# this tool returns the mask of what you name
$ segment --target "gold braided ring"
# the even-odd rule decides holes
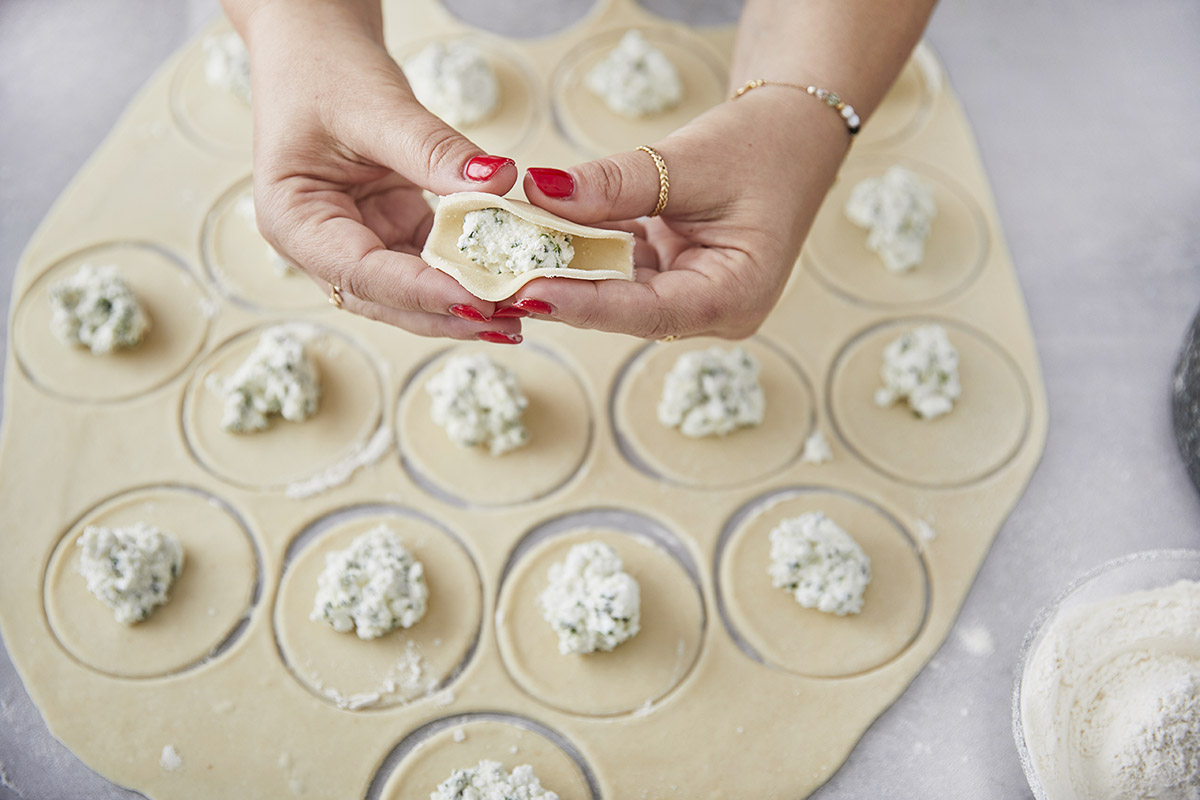
[[[330,285],[330,290],[329,303],[340,310],[342,308],[344,299],[340,287],[331,283]]]
[[[663,158],[654,148],[644,145],[635,149],[644,152],[652,158],[659,175],[659,193],[657,203],[649,216],[654,217],[660,215],[668,201],[670,185],[667,167]]]
[[[671,343],[677,341],[679,338],[679,336],[675,334],[670,334],[658,340],[662,343]]]

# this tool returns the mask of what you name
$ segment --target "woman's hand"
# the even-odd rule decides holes
[[[654,338],[708,335],[740,339],[754,333],[778,300],[812,221],[850,141],[845,126],[836,113],[802,92],[784,87],[764,87],[716,107],[654,146],[668,166],[670,185],[669,201],[659,217],[640,222],[635,219],[652,212],[659,198],[659,173],[650,155],[637,150],[573,167],[569,171],[530,169],[523,186],[532,203],[579,223],[616,225],[637,234],[635,281],[531,281],[514,298],[514,306],[574,325]]]
[[[520,342],[520,319],[491,319],[496,305],[475,298],[451,277],[428,266],[418,257],[432,224],[432,211],[422,196],[422,188],[441,195],[469,189],[504,194],[514,185],[518,173],[511,159],[490,156],[423,108],[415,99],[401,70],[383,46],[378,0],[332,3],[310,0],[243,4],[241,0],[227,0],[227,6],[251,52],[255,127],[254,183],[258,225],[265,238],[328,292],[339,286],[346,310],[423,335],[511,343]]]

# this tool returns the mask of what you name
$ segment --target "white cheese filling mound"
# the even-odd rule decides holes
[[[542,787],[530,764],[517,766],[510,775],[498,761],[482,760],[476,767],[457,769],[429,795],[429,800],[558,800],[557,794]]]
[[[575,254],[570,235],[526,221],[506,210],[498,208],[487,208],[467,212],[464,217],[463,230],[457,242],[457,249],[473,262],[496,274],[520,274],[537,269],[559,269],[568,267]]]
[[[925,246],[937,211],[932,192],[915,174],[901,166],[892,166],[881,176],[864,179],[853,188],[845,207],[846,216],[855,224],[868,230],[867,247],[881,257],[887,269],[893,272],[907,272],[923,260]]]
[[[677,106],[683,98],[683,86],[675,66],[663,52],[648,42],[640,31],[630,29],[621,39],[616,47],[587,72],[584,80],[586,87],[603,100],[612,112],[629,117],[642,117],[662,112]]]
[[[958,370],[958,353],[948,339],[945,329],[939,325],[924,325],[906,333],[886,347],[883,354],[884,362],[881,374],[884,386],[876,391],[875,403],[883,408],[905,399],[911,410],[920,418],[928,420],[949,413],[961,392]]]
[[[209,380],[209,388],[223,398],[224,406],[222,429],[235,433],[253,433],[269,427],[269,416],[278,414],[288,421],[301,422],[316,413],[320,395],[317,367],[306,349],[307,335],[295,326],[275,326],[263,332],[257,345],[231,377],[222,380],[213,375]]]
[[[678,427],[683,434],[692,437],[725,435],[743,427],[760,425],[764,419],[765,399],[759,380],[760,367],[755,359],[741,347],[726,351],[717,347],[682,354],[666,377],[657,411],[659,422],[668,427]]]
[[[516,374],[483,353],[450,357],[440,371],[429,380],[425,388],[432,398],[431,415],[434,423],[444,428],[449,438],[461,447],[486,447],[492,455],[500,455],[528,443],[531,436],[521,420],[529,400],[522,394]]]
[[[90,591],[114,612],[115,620],[129,626],[147,619],[155,608],[168,602],[170,589],[184,566],[184,549],[175,536],[154,526],[140,522],[127,527],[112,528],[88,525],[76,543],[80,550],[80,570]]]
[[[416,560],[404,545],[400,535],[385,525],[380,525],[355,538],[347,549],[327,553],[323,571],[319,576],[311,620],[329,623],[335,631],[343,633],[354,630],[360,639],[377,638],[397,628],[410,628],[426,614],[428,593],[422,562]]]
[[[640,590],[636,579],[624,571],[622,561],[611,547],[601,542],[587,542],[572,546],[564,561],[553,564],[548,571],[549,586],[539,595],[539,603],[544,617],[559,636],[559,651],[563,654],[587,654],[598,650],[608,652],[637,634],[640,629]]]
[[[808,512],[795,517],[782,520],[769,534],[771,545],[768,572],[774,586],[790,591],[802,606],[837,615],[858,614],[862,609],[864,592],[871,579],[870,559],[856,541],[844,530],[821,512]]]
[[[49,291],[52,313],[50,324],[53,335],[66,344],[86,347],[95,355],[108,355],[117,350],[130,348],[139,344],[150,326],[150,321],[134,294],[114,265],[98,267],[84,263],[76,273],[54,284]]]
[[[494,112],[498,105],[500,92],[495,72],[482,51],[471,43],[463,41],[454,41],[447,43],[436,42],[427,46],[414,56],[404,61],[402,68],[417,100],[430,111],[452,126],[468,126],[486,119]]]
[[[249,54],[240,36],[235,32],[207,35],[203,40],[205,79],[210,86],[230,92],[247,104],[251,102],[251,75]]]

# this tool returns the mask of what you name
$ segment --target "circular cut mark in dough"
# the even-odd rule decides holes
[[[252,153],[252,115],[251,106],[231,91],[208,84],[205,73],[205,56],[203,41],[207,35],[228,33],[232,29],[225,23],[210,29],[189,44],[177,64],[169,87],[169,103],[172,119],[188,139],[205,150],[222,156],[249,159]]]
[[[965,190],[933,168],[911,162],[871,160],[849,164],[841,171],[815,221],[803,258],[821,281],[850,300],[876,307],[896,308],[942,301],[966,288],[981,273],[988,250],[988,232],[983,212]],[[924,260],[905,273],[889,271],[880,256],[866,247],[869,231],[852,223],[845,214],[845,205],[854,187],[864,179],[883,175],[887,169],[897,163],[915,173],[932,192],[937,209],[926,244]]]
[[[47,621],[60,645],[79,662],[102,673],[121,678],[153,678],[178,673],[198,664],[231,645],[256,601],[261,572],[256,548],[245,526],[228,505],[203,491],[181,486],[162,486],[134,490],[106,501],[86,513],[60,540],[47,565],[43,594]],[[169,602],[157,608],[145,621],[127,627],[114,619],[112,610],[88,591],[80,566],[78,540],[87,526],[123,527],[139,522],[155,525],[175,535],[184,547],[184,567],[169,593]]]
[[[50,267],[20,299],[13,324],[14,350],[22,370],[37,386],[52,394],[72,400],[103,402],[128,400],[163,386],[181,373],[202,349],[208,337],[210,299],[184,264],[166,251],[150,243],[122,242],[94,246],[68,256]],[[138,346],[102,356],[93,354],[84,347],[63,343],[51,332],[50,321],[53,312],[48,293],[54,284],[73,275],[84,263],[96,266],[115,265],[149,316],[151,326]]]
[[[555,792],[561,800],[596,800],[595,780],[578,750],[559,734],[530,720],[505,714],[481,713],[438,719],[412,732],[394,748],[373,780],[367,795],[371,800],[408,800],[427,797],[457,769],[473,768],[482,760],[498,761],[510,772],[519,765],[531,765],[543,788]]]
[[[226,341],[197,366],[182,405],[183,429],[191,451],[200,464],[220,479],[240,487],[260,489],[280,488],[309,478],[351,456],[368,441],[381,422],[382,402],[381,382],[371,356],[344,333],[305,323],[284,323],[296,325],[313,336],[307,348],[316,363],[322,393],[316,414],[301,422],[291,422],[275,416],[266,430],[248,434],[231,433],[221,429],[223,399],[205,384],[211,375],[223,380],[233,375],[253,349],[266,326],[243,332]]]
[[[592,433],[591,407],[581,381],[564,360],[547,350],[531,345],[499,352],[494,347],[465,345],[442,352],[416,373],[400,398],[397,419],[398,446],[403,460],[414,480],[433,493],[450,498],[455,503],[476,506],[499,506],[519,504],[546,496],[564,485],[577,473],[587,453]],[[429,380],[443,368],[448,357],[483,352],[517,375],[521,391],[529,401],[522,419],[530,434],[529,443],[495,457],[484,447],[461,447],[450,440],[443,428],[433,422],[431,415],[432,399],[425,387]]]
[[[528,535],[505,578],[499,596],[496,617],[498,643],[506,667],[513,679],[532,697],[561,711],[588,716],[611,716],[635,712],[662,699],[683,681],[696,662],[705,630],[705,613],[700,591],[688,569],[662,543],[638,533],[600,527],[569,527],[569,518],[556,520],[552,530],[544,527]],[[547,586],[550,565],[564,560],[571,546],[597,540],[611,546],[622,560],[625,571],[638,581],[641,599],[641,624],[639,633],[610,652],[598,652],[582,655],[559,653],[558,636],[544,618],[537,598]]]
[[[835,430],[848,447],[871,466],[891,478],[915,486],[938,488],[965,486],[989,476],[1009,462],[1023,444],[1029,427],[1030,405],[1028,386],[1011,357],[989,337],[960,323],[944,320],[912,318],[887,322],[858,334],[845,348],[835,362],[829,382],[829,402]],[[874,402],[875,391],[882,386],[883,348],[910,329],[929,323],[941,324],[959,355],[959,370],[962,393],[949,414],[930,420],[920,419],[903,400],[883,409]]]
[[[942,75],[937,59],[928,45],[922,42],[917,47],[879,106],[855,138],[859,146],[891,146],[909,138],[922,127],[931,114],[935,99],[941,93]],[[836,91],[836,87],[825,87]],[[848,98],[853,105],[853,98]]]
[[[627,30],[623,28],[606,32],[583,42],[571,50],[555,69],[552,85],[552,107],[557,125],[568,140],[590,156],[601,156],[633,149],[649,142],[656,142],[703,112],[726,99],[727,73],[720,59],[703,40],[679,30],[663,28],[640,29],[648,42],[662,51],[675,66],[683,86],[683,97],[678,106],[660,113],[636,118],[627,117],[613,111],[584,84],[587,73],[615,47]]]
[[[291,674],[316,697],[343,708],[378,709],[410,703],[444,687],[457,676],[474,650],[480,631],[482,611],[481,581],[473,560],[457,538],[418,514],[400,509],[382,510],[378,507],[364,507],[352,512],[340,511],[315,523],[297,537],[281,580],[273,614],[277,647]],[[426,614],[409,629],[398,628],[375,639],[361,640],[355,632],[339,633],[325,622],[310,620],[319,577],[325,566],[326,553],[346,549],[356,537],[383,523],[401,535],[404,545],[424,567],[429,594]]]
[[[733,526],[724,533],[716,555],[718,602],[728,630],[738,644],[751,657],[787,671],[811,677],[829,678],[851,676],[882,666],[906,650],[922,629],[927,612],[929,591],[927,571],[914,542],[893,517],[865,499],[833,490],[787,490],[754,500],[735,516]],[[821,510],[854,538],[870,558],[872,578],[865,592],[863,610],[857,615],[838,616],[801,606],[787,590],[775,587],[768,573],[771,532],[783,519]]]
[[[202,259],[206,269],[221,291],[239,304],[256,311],[297,311],[329,308],[327,298],[305,274],[296,271],[280,274],[272,260],[268,244],[259,233],[252,218],[238,209],[242,201],[252,201],[252,181],[248,176],[233,186],[220,197],[206,217],[201,240]]]
[[[401,64],[435,42],[447,44],[454,41],[464,41],[478,48],[484,55],[495,74],[499,91],[497,106],[488,117],[474,124],[462,126],[463,133],[488,153],[508,153],[528,143],[542,111],[544,103],[533,71],[523,53],[506,40],[481,34],[465,36],[446,36],[424,39],[408,43],[393,53],[395,60]]]
[[[809,382],[790,359],[764,338],[758,337],[739,342],[702,338],[672,344],[653,343],[640,350],[621,374],[613,394],[613,422],[622,453],[642,472],[674,482],[701,488],[721,488],[758,483],[795,462],[815,422],[815,405]],[[765,400],[764,422],[759,426],[741,428],[725,436],[690,437],[659,422],[657,411],[665,379],[681,354],[715,346],[726,350],[739,345],[758,361]]]

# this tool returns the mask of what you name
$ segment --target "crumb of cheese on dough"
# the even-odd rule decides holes
[[[640,629],[640,590],[637,580],[623,570],[623,563],[613,548],[601,542],[595,541],[575,545],[569,551],[564,561],[551,565],[548,572],[548,585],[538,598],[543,616],[559,636],[559,651],[563,654],[586,654],[599,650],[607,652],[633,637]]]
[[[422,563],[416,560],[404,545],[400,535],[385,525],[380,525],[355,538],[347,549],[330,552],[326,555],[324,568],[318,578],[318,587],[310,620],[329,623],[337,632],[355,631],[360,639],[377,638],[398,627],[409,628],[423,617],[427,609],[428,591]]]
[[[172,772],[180,770],[183,765],[182,759],[173,746],[169,744],[163,747],[159,760],[159,764],[161,768],[167,771]]]
[[[519,765],[510,774],[499,761],[481,760],[476,767],[457,769],[429,795],[429,800],[558,800],[558,795],[554,792],[543,788],[531,765]]]
[[[629,117],[642,117],[666,111],[678,105],[683,98],[683,87],[677,69],[663,52],[648,42],[639,30],[631,30],[624,34],[617,46],[587,72],[584,81],[587,88],[603,100],[614,113]]]
[[[208,382],[209,388],[223,399],[224,409],[221,425],[224,430],[234,433],[251,433],[267,429],[270,415],[278,414],[288,421],[300,422],[310,417],[317,412],[320,394],[317,367],[306,348],[308,334],[296,326],[283,325],[270,328],[263,332],[256,346],[230,378],[220,379],[212,375]]]
[[[86,528],[75,544],[80,548],[80,571],[85,579],[88,590],[113,610],[116,621],[128,625],[143,621],[159,606],[168,602],[170,589],[183,568],[185,551],[175,536],[147,523],[139,522],[130,526],[113,528],[91,525]]]
[[[418,101],[430,111],[452,126],[458,127],[467,126],[483,121],[495,111],[499,102],[499,85],[494,71],[483,52],[471,43],[459,40],[446,43],[434,42],[403,63],[402,68]]]
[[[871,579],[870,560],[859,544],[844,530],[822,512],[809,512],[782,520],[770,533],[770,563],[767,571],[775,586],[789,591],[802,606],[838,615],[855,614],[862,610],[864,592]]]
[[[923,325],[905,333],[886,347],[883,354],[884,362],[881,373],[884,386],[876,391],[875,402],[882,408],[904,399],[916,416],[928,420],[949,413],[961,392],[958,368],[958,353],[948,339],[945,329],[939,325]]]
[[[495,274],[520,274],[539,269],[560,269],[568,267],[575,253],[570,235],[527,221],[499,207],[469,211],[464,216],[463,229],[456,246],[468,259]]]
[[[251,75],[249,54],[240,36],[235,31],[205,36],[202,42],[204,57],[204,72],[207,83],[214,88],[230,92],[248,105],[251,99]]]
[[[889,271],[901,273],[909,271],[923,260],[925,243],[930,234],[932,222],[936,215],[936,207],[931,190],[912,172],[900,166],[892,166],[881,176],[865,178],[853,188],[845,206],[846,216],[855,224],[868,230],[867,247],[878,254]]]
[[[760,425],[764,417],[765,401],[759,378],[760,367],[755,359],[740,346],[728,351],[715,347],[682,354],[666,377],[657,411],[659,422],[668,427],[678,427],[683,434],[692,437],[728,434],[742,427]]]
[[[801,456],[801,462],[817,465],[834,460],[830,442],[820,430],[816,430],[806,439]]]
[[[133,292],[113,264],[100,267],[84,263],[78,271],[50,287],[49,297],[52,308],[51,329],[57,338],[66,344],[86,347],[95,355],[108,355],[117,350],[130,348],[140,344],[151,322]]]
[[[434,423],[444,428],[449,438],[460,447],[484,446],[494,455],[500,455],[528,443],[530,436],[521,418],[529,402],[521,392],[517,375],[483,353],[450,357],[439,372],[428,381],[425,388],[432,398],[431,415]]]

